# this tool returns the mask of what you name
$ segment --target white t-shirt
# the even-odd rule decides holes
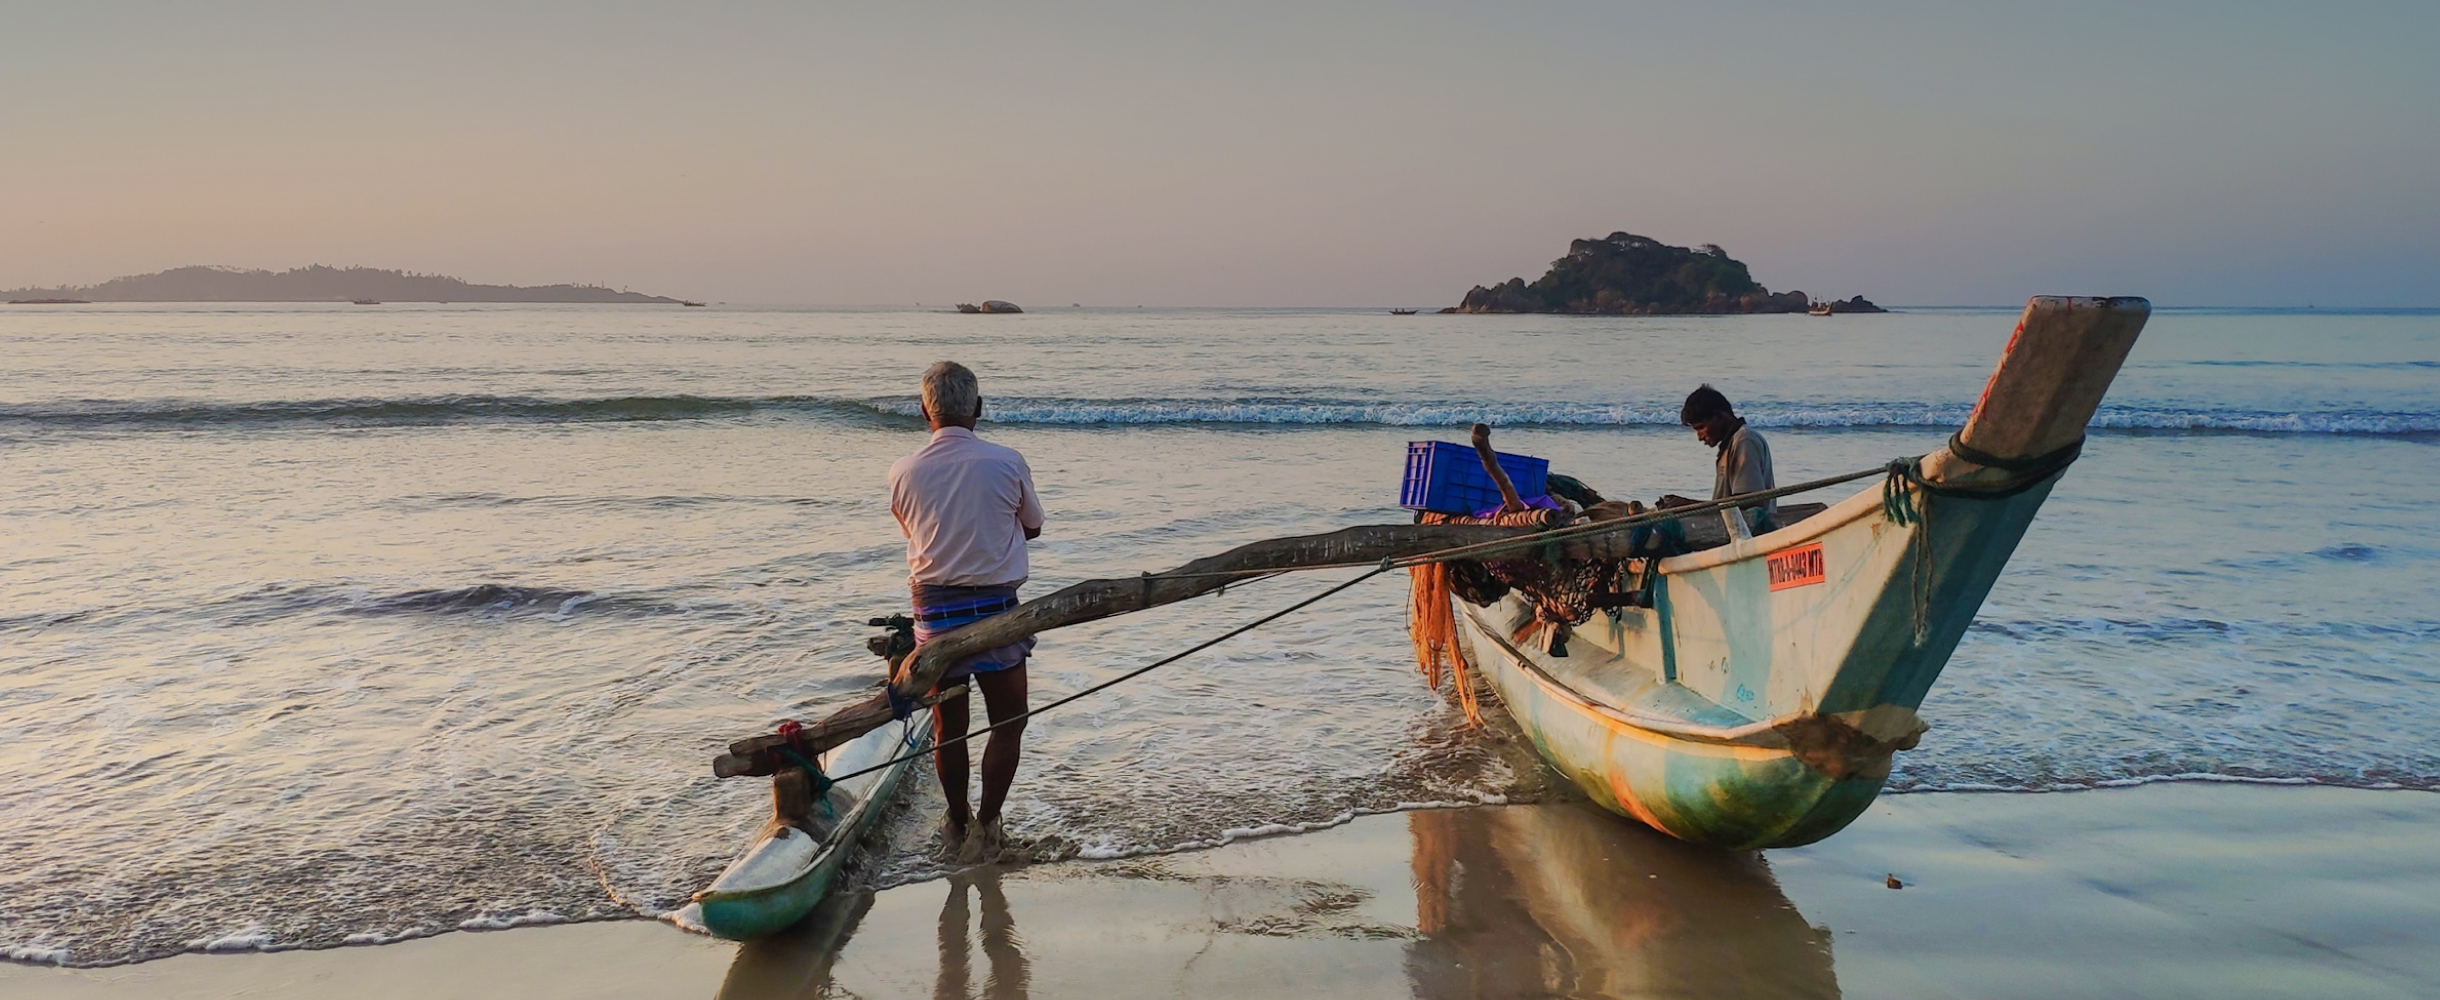
[[[907,554],[911,583],[954,586],[989,586],[1021,583],[1030,575],[1024,530],[1041,528],[1045,514],[1024,458],[1013,449],[985,442],[963,426],[935,430],[929,444],[893,464],[888,474],[892,510],[908,540]]]

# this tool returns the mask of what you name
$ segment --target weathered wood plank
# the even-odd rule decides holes
[[[1259,541],[1159,573],[1132,578],[1087,580],[1026,602],[1011,611],[946,633],[925,644],[897,665],[895,687],[905,698],[929,691],[950,666],[977,653],[1015,643],[1040,632],[1185,600],[1271,572],[1343,565],[1357,566],[1534,533],[1535,528],[1476,525],[1406,525],[1359,526],[1329,533]],[[887,697],[878,694],[802,728],[798,741],[801,753],[819,753],[893,720]],[[775,751],[784,741],[774,734],[739,740],[713,762],[716,776],[769,775],[784,765]]]
[[[965,693],[962,687],[934,696],[925,696],[949,666],[978,653],[1014,643],[1044,631],[1187,600],[1266,573],[1340,565],[1357,566],[1533,534],[1535,527],[1410,524],[1361,526],[1328,533],[1255,542],[1160,573],[1130,578],[1086,580],[1024,603],[1009,612],[951,631],[921,646],[894,671],[896,689],[923,707]],[[798,744],[803,754],[819,753],[893,720],[887,697],[877,694],[802,728]],[[775,752],[784,741],[776,735],[760,735],[731,743],[730,752],[715,759],[715,774],[722,777],[771,774],[786,764]],[[1626,533],[1579,539],[1568,544],[1568,555],[1623,559]],[[1725,530],[1714,514],[1687,519],[1688,541],[1697,548],[1725,543]],[[1788,505],[1782,509],[1786,516],[1810,516],[1820,505]]]

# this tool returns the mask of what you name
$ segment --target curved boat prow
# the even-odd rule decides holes
[[[2083,439],[2085,429],[2148,319],[2151,304],[2140,296],[2108,298],[2041,296],[2030,300],[1976,407],[1957,436],[1959,441],[1978,452],[2017,463],[2054,453]],[[1990,468],[1966,461],[1944,448],[1925,459],[1925,477],[1941,482],[1966,482],[1969,477],[2006,479],[2006,469],[1994,478]]]
[[[2030,301],[1971,418],[1947,446],[1817,515],[1768,533],[1657,561],[1651,606],[1607,609],[1574,628],[1564,644],[1521,641],[1536,626],[1533,607],[1516,594],[1487,607],[1461,606],[1461,633],[1475,663],[1546,758],[1604,806],[1687,840],[1738,848],[1790,846],[1816,841],[1846,826],[1878,795],[1895,752],[1912,747],[1924,727],[1915,713],[2061,472],[2076,456],[2087,425],[2149,315],[2149,303],[2139,298],[2038,297]]]

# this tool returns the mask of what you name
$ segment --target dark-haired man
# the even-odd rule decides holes
[[[1713,500],[1776,488],[1768,442],[1736,415],[1728,398],[1706,383],[1689,394],[1681,409],[1681,423],[1692,429],[1701,442],[1717,448]],[[1755,531],[1767,531],[1775,525],[1776,500],[1766,500],[1747,506]],[[1661,507],[1679,506],[1696,502],[1678,495],[1663,496]]]

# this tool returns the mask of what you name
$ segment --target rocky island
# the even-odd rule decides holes
[[[1814,305],[1802,290],[1774,294],[1752,279],[1746,264],[1732,259],[1719,246],[1679,247],[1622,231],[1603,238],[1573,240],[1568,255],[1553,262],[1548,273],[1529,285],[1519,277],[1498,285],[1473,287],[1459,306],[1442,311],[1462,313],[1555,313],[1625,315],[1807,313]],[[1836,312],[1883,312],[1860,295],[1837,303]]]
[[[612,303],[679,304],[678,299],[581,284],[527,286],[474,284],[452,277],[364,267],[337,268],[317,265],[280,272],[207,266],[188,266],[145,275],[121,277],[93,285],[16,289],[0,293],[6,299],[68,299],[101,302],[368,302]]]

